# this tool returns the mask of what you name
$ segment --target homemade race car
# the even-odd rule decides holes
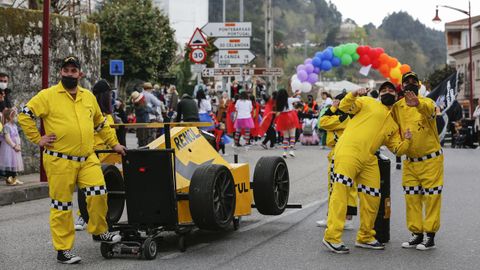
[[[195,227],[213,231],[224,230],[233,225],[234,230],[239,229],[241,216],[250,215],[254,206],[262,215],[281,215],[287,207],[299,209],[300,205],[288,205],[289,191],[289,175],[286,162],[281,157],[261,157],[255,167],[252,181],[248,163],[228,163],[211,145],[208,140],[211,135],[200,130],[196,127],[211,125],[207,123],[152,123],[150,124],[124,124],[129,128],[163,128],[165,134],[141,149],[127,150],[127,155],[123,157],[109,151],[96,151],[101,161],[108,192],[108,209],[107,219],[111,231],[119,231],[123,241],[115,244],[101,243],[101,255],[106,258],[111,258],[116,254],[129,254],[140,255],[146,259],[154,259],[157,254],[157,243],[162,237],[163,232],[172,231],[178,234],[178,246],[181,252],[186,250],[185,236]],[[118,222],[122,216],[126,201],[127,221]],[[80,204],[80,209],[83,217],[88,217],[85,205]],[[79,191],[79,203],[83,196]]]

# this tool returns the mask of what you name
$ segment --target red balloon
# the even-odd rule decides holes
[[[372,59],[371,62],[372,68],[377,69],[381,66],[381,61],[380,63],[379,59]]]
[[[384,52],[382,48],[375,48],[374,51],[374,56],[376,57],[372,58],[370,59],[378,59],[379,56]]]
[[[358,46],[356,51],[358,55],[359,53],[360,57],[362,55],[365,53],[365,46]]]
[[[368,52],[368,56],[371,58],[369,59],[375,59],[379,56],[376,56],[375,48],[373,48]]]
[[[363,48],[364,51],[363,54],[369,54],[369,53],[371,49],[371,47],[367,45],[368,46],[364,46],[364,50]]]
[[[370,65],[371,61],[368,55],[366,54],[362,54],[364,55],[361,55],[358,61],[362,66],[366,66]]]

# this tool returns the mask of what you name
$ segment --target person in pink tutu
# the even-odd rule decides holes
[[[243,130],[244,132],[244,138],[246,142],[246,145],[250,145],[250,130],[254,127],[254,123],[252,117],[251,112],[253,108],[252,102],[248,99],[248,95],[246,91],[241,92],[239,100],[235,103],[236,115],[234,125],[235,131],[234,140],[235,146],[240,146],[240,137]]]
[[[14,122],[16,113],[16,111],[12,109],[5,109],[3,113],[3,117],[4,125],[0,138],[1,141],[0,146],[0,170],[6,178],[6,185],[20,185],[24,183],[17,179],[17,173],[23,171],[24,168],[23,161],[21,154],[21,142],[18,131],[17,127]]]
[[[294,108],[293,104],[302,101],[297,97],[289,97],[287,91],[284,89],[280,89],[277,94],[276,103],[276,114],[275,123],[277,131],[282,132],[283,136],[283,157],[287,159],[287,150],[290,149],[288,153],[291,157],[295,157],[294,150],[296,129],[301,127],[300,123],[298,119],[297,112]]]

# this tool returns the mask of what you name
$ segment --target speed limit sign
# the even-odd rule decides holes
[[[192,62],[197,63],[201,63],[205,62],[207,54],[205,50],[202,48],[193,48],[190,53],[189,57]]]

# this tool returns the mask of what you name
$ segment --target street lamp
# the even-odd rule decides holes
[[[436,8],[436,14],[434,18],[431,20],[435,23],[439,23],[442,21],[441,20],[438,15],[438,7],[442,7],[451,9],[462,13],[468,15],[469,39],[469,65],[468,69],[469,73],[469,88],[470,96],[469,94],[470,110],[470,117],[472,117],[473,113],[474,104],[473,103],[473,76],[472,71],[473,67],[472,54],[472,30],[471,15],[471,11],[470,0],[469,2],[469,6],[468,11],[449,6],[445,5],[437,5]]]

